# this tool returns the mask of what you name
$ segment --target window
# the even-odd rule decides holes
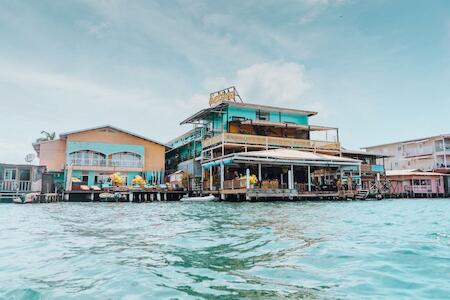
[[[78,151],[70,153],[69,155],[68,164],[87,166],[102,166],[106,165],[106,161],[105,160],[106,156],[104,154],[93,151],[87,150],[81,150],[83,151]]]
[[[269,120],[269,112],[258,110],[257,109],[256,116],[258,120]]]
[[[141,167],[143,163],[141,156],[137,154],[129,152],[118,152],[120,153],[115,153],[111,155],[112,164],[115,166],[126,167]]]
[[[30,181],[31,179],[31,173],[29,169],[21,169],[23,170],[19,170],[19,180],[22,181]]]
[[[16,180],[16,169],[5,169],[4,174],[4,180]]]
[[[89,179],[88,173],[83,172],[81,176],[81,180],[83,183],[87,183]]]

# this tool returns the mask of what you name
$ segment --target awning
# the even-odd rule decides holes
[[[289,149],[272,149],[274,150],[269,150],[245,152],[231,154],[226,158],[231,160],[235,163],[257,163],[280,165],[327,166],[332,166],[336,167],[341,166],[359,166],[362,161],[349,158],[315,153]],[[219,161],[216,165],[220,164],[221,159],[210,162],[204,165],[212,166],[210,164]]]

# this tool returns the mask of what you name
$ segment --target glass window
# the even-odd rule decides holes
[[[269,120],[269,112],[258,110],[257,111],[256,115],[258,120]]]
[[[5,169],[4,174],[4,180],[16,180],[16,169]]]
[[[19,171],[19,180],[22,181],[30,181],[31,179],[31,173],[29,169],[24,169]]]

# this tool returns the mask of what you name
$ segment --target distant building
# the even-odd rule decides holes
[[[403,170],[418,169],[424,171],[434,171],[444,173],[450,173],[450,135],[439,135],[425,138],[403,141],[367,147],[363,148],[370,153],[378,153],[388,156],[377,160],[380,164],[384,162],[385,170]]]
[[[40,160],[40,164],[46,166],[48,172],[54,176],[55,181],[70,190],[70,181],[73,177],[78,178],[83,183],[90,186],[106,182],[111,174],[120,172],[126,183],[130,185],[133,178],[137,175],[142,176],[152,183],[162,183],[164,177],[165,145],[147,138],[109,125],[96,127],[60,134],[59,139],[39,142],[33,145]]]
[[[10,202],[15,194],[25,194],[31,192],[41,192],[42,188],[42,176],[45,170],[45,167],[25,164],[6,164],[0,163],[0,202]]]
[[[419,197],[431,197],[448,196],[450,193],[449,176],[441,173],[433,172],[426,172],[412,169],[410,170],[394,170],[386,171],[386,176],[390,183],[390,194],[396,196]]]

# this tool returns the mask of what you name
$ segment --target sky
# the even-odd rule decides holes
[[[450,1],[442,0],[360,0],[308,0],[286,1],[281,0],[211,1],[182,0],[162,1],[45,1],[0,1],[0,118],[2,125],[0,136],[0,162],[23,163],[25,155],[34,152],[31,144],[43,130],[59,133],[110,124],[165,143],[191,128],[178,122],[207,106],[210,92],[234,85],[245,102],[319,111],[318,115],[310,119],[312,124],[339,127],[340,139],[344,147],[355,149],[366,146],[450,132]]]

